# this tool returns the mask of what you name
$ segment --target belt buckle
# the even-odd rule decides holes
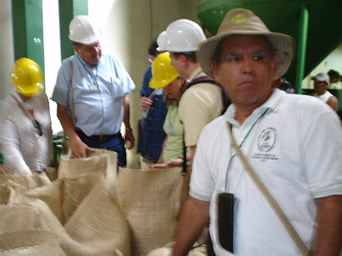
[[[106,136],[100,135],[99,136],[99,140],[101,143],[106,139],[104,137]]]

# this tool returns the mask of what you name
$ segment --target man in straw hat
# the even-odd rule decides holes
[[[304,255],[311,252],[315,255],[338,255],[341,247],[342,226],[342,132],[338,118],[329,107],[313,97],[287,94],[279,89],[272,89],[272,81],[284,75],[290,65],[293,55],[294,41],[289,35],[270,32],[263,22],[251,11],[244,9],[232,9],[226,15],[216,35],[202,43],[197,55],[204,72],[221,84],[230,96],[232,103],[223,116],[216,119],[206,126],[200,136],[195,156],[189,195],[183,207],[178,228],[174,255],[185,255],[210,217],[210,233],[216,255]],[[237,152],[239,147],[258,178],[250,170]],[[264,192],[260,181],[269,193]],[[277,203],[271,203],[270,195]],[[233,137],[237,144],[234,150]]]

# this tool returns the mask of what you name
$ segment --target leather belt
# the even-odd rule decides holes
[[[95,141],[100,142],[102,143],[107,142],[115,138],[119,138],[121,136],[120,132],[110,135],[95,135],[87,136],[82,130],[78,129],[76,129],[76,133],[82,138],[82,137],[85,138]]]

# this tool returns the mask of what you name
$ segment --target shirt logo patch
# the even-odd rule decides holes
[[[267,152],[271,151],[275,144],[277,139],[277,133],[275,129],[270,127],[262,130],[258,137],[257,142],[257,146],[260,152]]]
[[[274,128],[268,127],[270,128],[266,128],[261,131],[257,138],[257,148],[259,151],[259,153],[255,152],[252,156],[252,158],[260,160],[261,162],[265,162],[269,160],[279,160],[278,154],[276,153],[271,153],[271,152],[275,145],[277,141],[277,132],[275,128]]]

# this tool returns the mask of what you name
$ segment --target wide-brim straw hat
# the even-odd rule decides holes
[[[211,62],[218,44],[224,37],[231,35],[263,35],[269,39],[274,49],[277,56],[277,67],[275,77],[275,79],[283,76],[290,66],[294,53],[294,40],[291,36],[282,33],[272,32],[267,28],[263,21],[250,10],[239,8],[232,9],[227,13],[220,26],[217,35],[213,36],[202,43],[199,49],[196,53],[197,58],[203,70],[208,76],[212,77],[211,68]]]

